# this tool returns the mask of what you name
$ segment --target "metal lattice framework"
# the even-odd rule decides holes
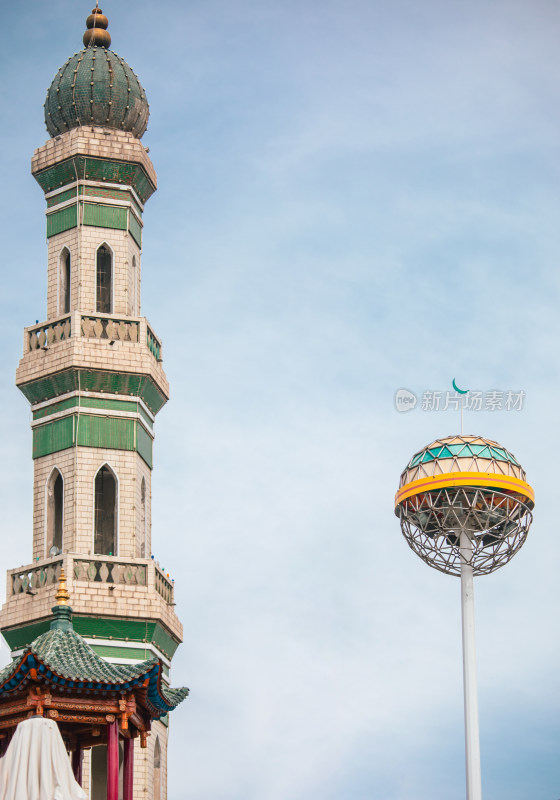
[[[446,488],[414,495],[399,505],[399,511],[401,529],[411,549],[427,564],[447,574],[460,575],[463,556],[459,546],[461,530],[466,532],[472,544],[472,554],[470,561],[475,575],[489,574],[503,566],[512,558],[525,542],[532,519],[531,509],[521,497],[495,490],[477,487],[463,486]]]
[[[505,565],[523,545],[532,521],[534,494],[526,479],[525,472],[515,457],[498,443],[478,436],[460,435],[439,439],[416,453],[403,471],[395,501],[395,513],[399,517],[402,531],[411,549],[429,565],[447,574],[461,575],[461,562],[470,564],[474,575],[488,574]],[[461,533],[468,535],[469,547],[460,547]]]

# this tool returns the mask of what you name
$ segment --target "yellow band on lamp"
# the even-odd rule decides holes
[[[395,495],[395,508],[403,501],[412,496],[428,491],[451,487],[471,486],[501,489],[523,495],[527,499],[534,503],[534,490],[528,483],[515,477],[485,472],[451,472],[436,476],[419,479],[404,485]]]

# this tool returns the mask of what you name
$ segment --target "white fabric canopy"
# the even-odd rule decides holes
[[[86,800],[86,795],[74,778],[66,749],[57,725],[54,721],[40,717],[33,717],[18,724],[6,753],[0,760],[0,800]]]

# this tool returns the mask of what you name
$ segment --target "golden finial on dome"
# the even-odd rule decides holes
[[[108,18],[102,13],[102,9],[96,4],[96,6],[86,20],[87,29],[83,37],[83,42],[86,47],[97,46],[109,48],[111,41],[111,36],[107,30],[108,24]]]
[[[62,605],[67,606],[70,595],[66,587],[66,579],[64,571],[64,568],[61,568],[59,579],[58,591],[55,596],[56,601],[58,606]]]

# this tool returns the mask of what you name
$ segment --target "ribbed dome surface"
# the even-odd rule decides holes
[[[48,131],[52,137],[82,125],[91,125],[114,128],[132,133],[136,138],[141,138],[147,127],[149,107],[146,95],[135,74],[125,61],[115,53],[103,47],[88,47],[72,56],[58,72],[47,93],[45,105],[45,120]]]
[[[456,472],[484,472],[512,476],[522,480],[526,479],[525,472],[513,454],[494,441],[482,437],[469,435],[455,435],[436,440],[415,454],[401,475],[400,487],[418,479]]]

